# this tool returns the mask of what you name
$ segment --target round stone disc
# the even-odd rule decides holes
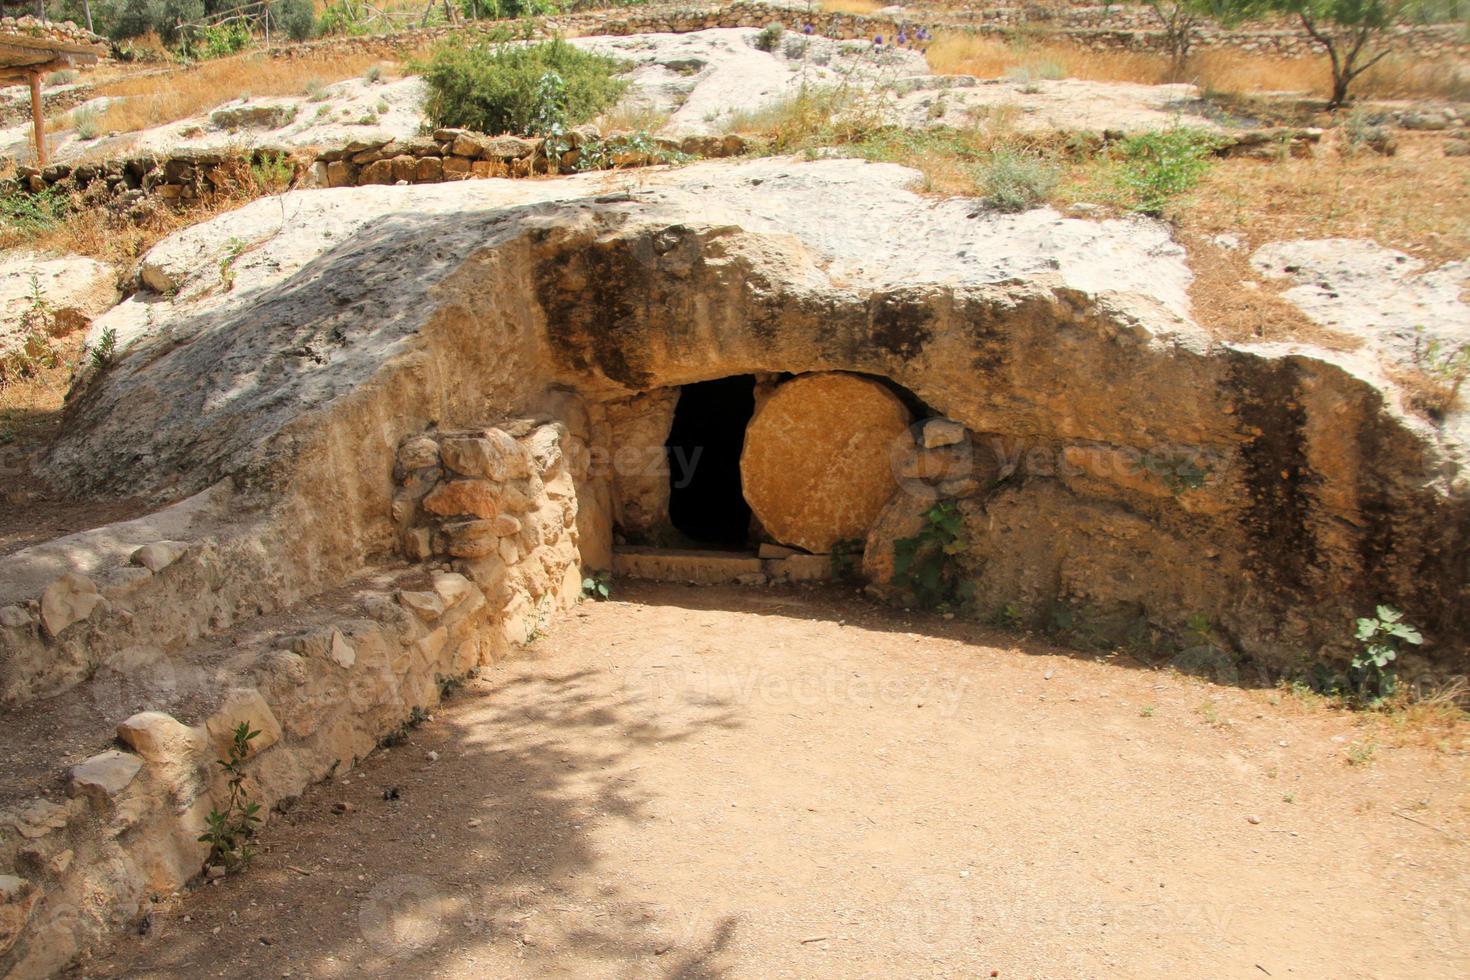
[[[838,540],[861,539],[899,485],[890,459],[895,439],[906,438],[911,415],[900,400],[880,383],[843,372],[803,375],[783,384],[758,407],[748,427],[741,459],[741,476],[745,498],[768,533],[780,543],[826,554]]]

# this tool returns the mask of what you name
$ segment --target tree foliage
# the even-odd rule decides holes
[[[1247,9],[1262,9],[1295,17],[1315,43],[1327,52],[1332,72],[1332,90],[1328,108],[1337,108],[1347,103],[1350,85],[1365,72],[1387,55],[1386,36],[1392,28],[1406,19],[1414,7],[1409,0],[1231,0],[1233,5]]]

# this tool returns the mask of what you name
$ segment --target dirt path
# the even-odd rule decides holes
[[[833,591],[732,590],[620,584],[615,603],[582,605],[521,658],[492,668],[402,744],[311,792],[265,830],[264,851],[248,873],[158,904],[146,936],[129,938],[83,972],[101,976],[591,976],[646,977],[975,976],[1448,977],[1470,972],[1470,800],[1465,731],[1453,732],[1439,750],[1381,743],[1367,764],[1349,765],[1348,750],[1369,737],[1354,719],[1269,692],[1216,688],[1188,678],[1080,659],[962,624],[902,622]]]

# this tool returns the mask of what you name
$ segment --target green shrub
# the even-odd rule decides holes
[[[33,194],[17,189],[9,189],[0,198],[0,231],[10,232],[25,237],[30,237],[56,227],[65,216],[69,205],[69,199],[54,187],[48,187],[45,191]]]
[[[624,66],[615,59],[582,51],[559,39],[530,45],[447,45],[438,49],[425,64],[416,66],[429,87],[425,112],[436,126],[459,127],[489,133],[542,134],[552,120],[567,126],[584,123],[617,102],[629,84],[613,76]]]
[[[196,29],[189,29],[182,34],[179,49],[186,57],[202,60],[218,58],[233,54],[251,45],[254,39],[247,25],[242,20]]]
[[[1193,188],[1209,169],[1214,152],[1222,145],[1221,137],[1209,131],[1191,127],[1175,126],[1165,130],[1138,134],[1127,138],[1121,145],[1122,166],[1117,173],[1121,189],[1133,199],[1134,210],[1158,217],[1169,202]]]
[[[559,6],[554,0],[459,0],[459,5],[465,16],[472,19],[498,20],[545,15],[558,12]]]
[[[311,0],[278,0],[272,5],[271,16],[273,24],[278,24],[292,40],[301,41],[309,39],[316,34],[316,21]]]
[[[1060,172],[1058,168],[1035,154],[1008,148],[999,148],[978,169],[978,180],[990,206],[1005,212],[1021,212],[1040,205],[1052,194],[1059,180]]]
[[[784,27],[779,22],[767,26],[759,32],[753,42],[754,46],[759,50],[769,53],[774,53],[779,46],[784,33]]]

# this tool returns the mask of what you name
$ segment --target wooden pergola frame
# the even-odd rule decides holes
[[[11,84],[22,81],[29,82],[37,166],[44,167],[47,163],[43,104],[41,92],[41,78],[49,72],[78,65],[96,63],[100,54],[94,46],[47,36],[11,33],[0,33],[0,84]]]

